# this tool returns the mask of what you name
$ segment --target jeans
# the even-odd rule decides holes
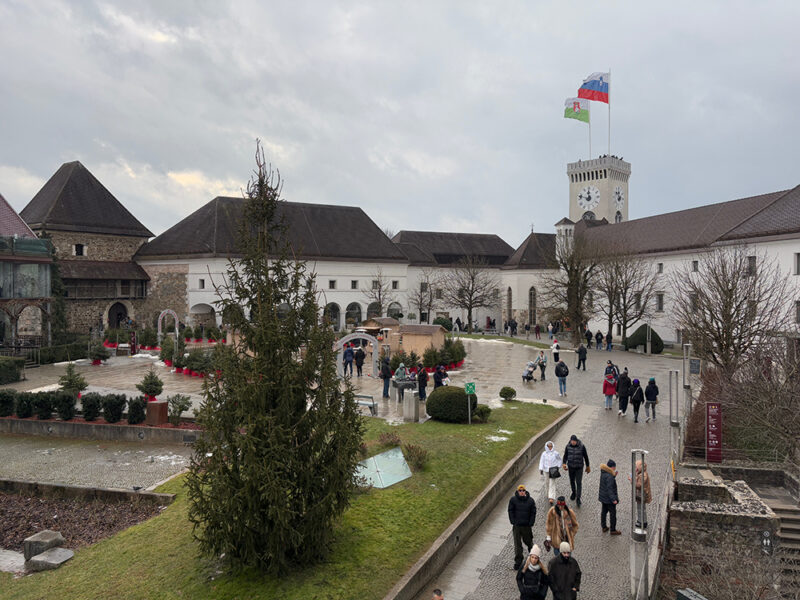
[[[427,395],[426,390],[426,386],[419,386],[419,400],[424,401],[426,400]]]
[[[578,360],[577,370],[580,370],[581,365],[583,365],[583,370],[586,371],[586,359],[584,358]]]
[[[607,351],[611,351],[612,349],[612,344],[610,341],[607,345],[606,349]]]
[[[515,568],[519,569],[523,561],[522,542],[524,542],[527,547],[529,552],[533,545],[532,527],[521,525],[513,525],[512,528],[515,556]]]
[[[610,515],[610,530],[615,531],[617,527],[616,505],[612,503],[602,503],[601,516],[601,525],[603,529],[606,529],[607,515]]]
[[[645,412],[647,417],[649,418],[651,414],[650,410],[651,412],[652,410],[652,419],[655,420],[656,418],[656,403],[652,402],[645,402]]]
[[[605,408],[608,409],[612,409],[613,397],[613,395],[605,395]]]
[[[389,398],[389,394],[390,378],[386,377],[383,381],[383,398]]]
[[[582,487],[583,467],[569,467],[568,469],[571,488],[572,492],[575,496],[577,501],[581,501]]]
[[[619,410],[623,413],[621,414],[626,414],[627,409],[628,405],[629,397],[625,396],[619,396]]]
[[[633,408],[634,418],[635,421],[638,421],[639,411],[640,405],[641,403],[632,402],[631,404]]]
[[[545,379],[545,375],[546,365],[542,363],[540,363],[539,366],[541,373],[541,381],[544,381]]]
[[[356,363],[357,375],[359,377],[361,377],[363,374],[363,363],[361,364]]]
[[[343,374],[347,376],[348,366],[349,368],[350,374],[352,377],[353,371],[353,361],[351,360],[349,361],[344,361],[344,367]]]
[[[559,394],[566,394],[566,377],[558,377],[559,389]]]

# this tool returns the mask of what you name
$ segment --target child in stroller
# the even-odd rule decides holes
[[[524,382],[536,381],[534,377],[535,365],[533,361],[529,361],[525,367],[522,374],[523,383]]]

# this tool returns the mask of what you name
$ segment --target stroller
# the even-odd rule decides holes
[[[529,361],[525,367],[523,371],[522,376],[523,383],[525,382],[536,381],[534,377],[535,365],[533,361]]]

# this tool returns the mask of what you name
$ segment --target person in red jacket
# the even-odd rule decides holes
[[[605,410],[613,410],[612,407],[614,396],[616,393],[616,382],[613,373],[606,373],[603,383],[603,393],[605,397]]]

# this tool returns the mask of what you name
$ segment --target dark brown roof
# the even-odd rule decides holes
[[[403,242],[396,242],[396,244],[408,259],[412,266],[436,266],[436,261],[432,255],[420,249],[416,244]]]
[[[556,223],[555,222],[555,226],[566,225],[573,225],[576,223],[566,217],[564,217]]]
[[[277,213],[285,222],[290,245],[298,258],[407,262],[406,257],[361,208],[355,207],[298,203],[281,201]],[[139,249],[136,258],[183,256],[228,257],[239,255],[236,241],[245,200],[241,198],[217,197]]]
[[[19,214],[32,229],[66,231],[144,237],[153,237],[152,233],[129,212],[79,161],[63,164]]]
[[[16,211],[9,204],[1,194],[0,196],[0,236],[31,238],[36,238],[36,236]]]
[[[134,262],[95,261],[83,260],[64,260],[59,262],[60,274],[63,279],[91,279],[114,280],[118,279],[125,280],[150,280],[150,278],[141,266]]]
[[[555,261],[556,234],[545,234],[532,232],[523,242],[510,258],[505,262],[504,268],[528,269],[543,269],[556,268]]]
[[[389,317],[373,317],[363,322],[366,323],[373,322],[380,327],[391,327],[399,325],[399,320]]]
[[[412,243],[422,250],[432,255],[438,264],[453,264],[465,258],[470,257],[484,259],[489,265],[502,265],[513,254],[514,249],[498,236],[494,234],[488,234],[412,231],[401,231],[392,238],[395,243]]]
[[[403,334],[432,335],[438,331],[445,329],[441,325],[419,324],[404,324],[399,327],[399,333]]]
[[[720,240],[730,240],[772,235],[777,235],[800,232],[800,185],[788,191],[766,207],[741,223],[721,237]]]
[[[787,191],[781,191],[669,213],[613,224],[594,227],[576,228],[576,235],[586,236],[589,242],[601,244],[605,241],[610,240],[624,244],[626,250],[634,254],[664,252],[707,247],[721,238],[727,233],[745,222],[784,195]]]

